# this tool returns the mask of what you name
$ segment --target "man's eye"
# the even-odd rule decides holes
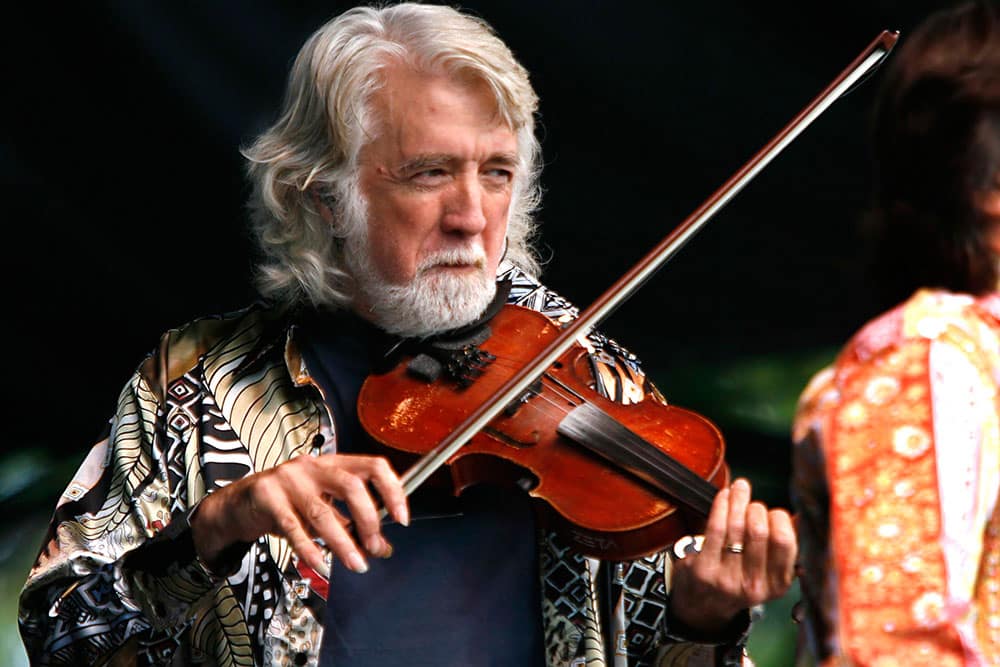
[[[426,169],[418,172],[413,175],[412,178],[419,181],[436,180],[444,177],[446,174],[445,169],[436,168],[432,169]]]
[[[487,170],[485,173],[488,178],[505,182],[510,182],[513,178],[513,173],[510,169],[496,168]]]

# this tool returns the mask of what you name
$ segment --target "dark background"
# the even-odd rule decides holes
[[[164,329],[203,314],[240,307],[251,299],[251,251],[244,225],[245,182],[239,149],[275,117],[289,63],[308,34],[347,3],[110,2],[24,5],[5,29],[2,167],[8,320],[16,338],[8,349],[4,387],[6,450],[42,452],[75,466],[109,414],[121,384]],[[541,98],[539,130],[545,156],[543,234],[547,284],[585,307],[749,159],[883,29],[906,31],[940,3],[884,0],[800,6],[764,3],[566,2],[469,2],[466,6],[492,23],[529,70]],[[789,406],[805,378],[878,307],[866,287],[857,223],[869,197],[868,117],[880,78],[878,74],[825,113],[603,327],[641,356],[669,399],[704,411],[728,432],[733,463],[773,465],[772,501],[784,502]]]
[[[7,327],[15,334],[6,347],[3,395],[5,434],[0,469],[0,512],[21,516],[0,539],[4,609],[9,611],[54,500],[111,413],[120,386],[164,330],[197,316],[240,307],[250,300],[251,251],[244,225],[245,182],[239,148],[274,119],[289,64],[304,38],[347,3],[115,1],[83,3],[20,3],[6,14],[0,57],[4,83],[0,138]],[[505,2],[481,0],[464,5],[492,23],[529,70],[541,98],[539,130],[545,156],[543,234],[547,284],[585,307],[680,222],[765,144],[883,29],[901,30],[903,40],[916,21],[944,3],[912,0],[853,0],[839,3],[691,2]],[[880,309],[867,286],[858,224],[871,192],[868,123],[879,73],[819,118],[602,328],[639,354],[670,401],[700,410],[724,429],[734,472],[750,476],[764,500],[787,506],[789,424],[796,396],[804,384],[860,324]],[[779,615],[777,637],[788,637],[787,615]]]

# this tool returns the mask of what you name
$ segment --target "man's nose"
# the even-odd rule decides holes
[[[469,235],[475,235],[481,233],[488,222],[483,208],[484,202],[483,184],[479,182],[478,175],[463,175],[456,179],[446,201],[442,225],[443,231],[450,233],[457,233]]]

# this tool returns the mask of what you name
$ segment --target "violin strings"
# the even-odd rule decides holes
[[[549,373],[543,373],[542,378],[550,381],[549,391],[556,397],[549,396],[544,390],[545,385],[543,381],[543,391],[538,391],[530,387],[524,394],[543,401],[560,411],[565,415],[580,402],[584,402],[586,399]],[[498,358],[498,365],[510,369],[517,369],[519,365],[512,363],[505,363]],[[521,403],[521,408],[531,406],[533,401],[529,398]],[[572,406],[567,409],[567,405]]]
[[[579,402],[585,402],[586,399],[570,387],[548,372],[542,373],[542,378],[547,378],[556,386],[551,389],[557,394],[559,399],[575,406],[574,399]],[[516,362],[511,362],[499,356],[496,360],[497,365],[505,369],[514,370],[520,368],[521,364]],[[531,393],[555,404],[551,399],[530,389],[525,393]]]
[[[542,375],[543,380],[541,392],[530,388],[525,395],[530,397],[519,405],[518,410],[542,410],[536,398],[568,416],[580,406],[588,408],[587,413],[592,416],[584,421],[592,422],[595,416],[599,417],[593,425],[602,424],[597,430],[606,442],[600,449],[608,454],[612,451],[622,452],[617,456],[611,457],[619,463],[618,456],[625,456],[630,462],[624,470],[650,483],[678,499],[686,505],[706,515],[717,490],[711,483],[698,475],[667,453],[660,450],[641,437],[624,428],[605,413],[548,372]],[[610,426],[616,432],[621,443],[617,445],[607,442],[606,433]],[[497,359],[501,366],[513,368],[517,365]],[[590,450],[592,445],[585,445],[574,438],[569,439]],[[568,421],[579,420],[575,413]],[[647,471],[645,475],[638,473],[643,470]]]

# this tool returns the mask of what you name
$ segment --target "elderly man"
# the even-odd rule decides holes
[[[365,377],[396,359],[397,352],[487,319],[505,302],[529,306],[560,322],[575,316],[572,306],[534,280],[538,268],[531,246],[539,150],[532,123],[537,101],[524,70],[485,23],[448,8],[406,4],[380,9],[353,9],[324,26],[306,42],[294,65],[281,118],[245,152],[255,186],[254,226],[263,257],[258,278],[265,301],[241,312],[199,321],[167,333],[124,388],[107,438],[96,445],[58,503],[49,538],[23,592],[20,621],[27,650],[36,663],[422,665],[741,664],[748,623],[747,608],[785,593],[791,581],[796,542],[787,513],[750,501],[750,486],[742,479],[716,495],[701,552],[672,564],[661,554],[621,564],[584,558],[538,524],[526,495],[511,489],[476,488],[458,498],[431,487],[406,498],[396,470],[373,452],[356,416],[358,391]],[[631,355],[595,332],[590,338],[596,386],[605,394],[635,401],[655,392]],[[379,521],[380,503],[394,522]]]

